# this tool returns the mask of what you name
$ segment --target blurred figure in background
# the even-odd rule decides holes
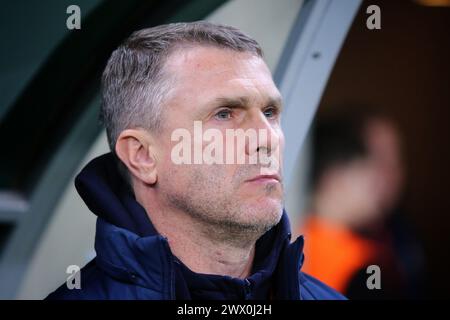
[[[385,117],[372,112],[354,111],[333,116],[319,123],[314,130],[313,141],[312,195],[310,212],[300,230],[305,236],[305,259],[304,270],[328,284],[352,299],[391,298],[409,298],[420,297],[422,265],[421,249],[404,220],[400,208],[405,176],[405,170],[401,153],[402,148],[399,134],[393,123]],[[368,265],[376,265],[380,267],[381,275],[381,289],[369,290],[366,283],[370,274],[366,272]]]

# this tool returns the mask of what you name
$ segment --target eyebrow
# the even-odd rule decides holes
[[[218,105],[225,107],[233,108],[244,107],[248,106],[250,103],[250,99],[244,96],[239,96],[241,97],[218,97],[213,100],[209,105],[217,106]],[[271,96],[266,99],[264,106],[275,106],[282,110],[282,97],[280,96]]]

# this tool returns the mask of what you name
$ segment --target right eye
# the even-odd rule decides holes
[[[231,118],[231,110],[227,109],[223,109],[216,113],[214,117],[218,120],[221,121],[227,120]]]

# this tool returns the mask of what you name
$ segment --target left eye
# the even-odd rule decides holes
[[[276,110],[273,108],[269,108],[263,111],[264,115],[268,118],[272,118],[276,116]]]

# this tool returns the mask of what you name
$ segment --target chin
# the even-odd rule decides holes
[[[264,198],[259,198],[253,201],[246,206],[244,213],[247,217],[247,219],[256,222],[254,223],[261,222],[271,224],[277,224],[281,218],[283,210],[283,206],[281,200],[277,198],[267,197],[262,197]]]

